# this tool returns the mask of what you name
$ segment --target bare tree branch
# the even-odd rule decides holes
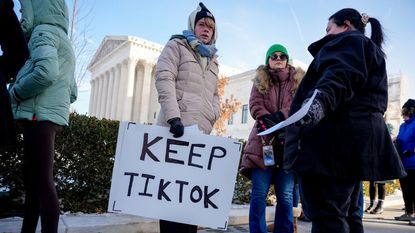
[[[93,53],[91,46],[91,38],[90,34],[92,27],[92,20],[91,16],[92,14],[93,6],[89,5],[89,6],[86,5],[87,1],[85,0],[72,0],[72,8],[70,20],[70,24],[69,37],[74,50],[76,62],[76,66],[75,77],[78,88],[82,85],[87,74],[87,66],[90,59]]]

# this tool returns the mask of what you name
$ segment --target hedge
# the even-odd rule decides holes
[[[107,208],[109,193],[119,122],[110,120],[100,120],[96,118],[72,113],[70,117],[70,125],[57,135],[55,146],[55,167],[54,167],[56,186],[62,211],[79,212],[104,212]],[[3,195],[0,195],[0,216],[21,215],[23,210],[22,206],[24,198],[24,193],[22,177],[22,159],[23,155],[22,142],[22,137],[20,133],[18,141],[17,149],[0,150],[0,191],[3,190]]]

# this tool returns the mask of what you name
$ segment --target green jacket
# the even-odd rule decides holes
[[[30,52],[30,57],[19,72],[14,83],[10,84],[9,91],[11,96],[14,115],[15,119],[20,120],[31,120],[35,118],[40,121],[50,121],[60,125],[67,125],[70,111],[70,104],[76,100],[77,96],[77,92],[76,83],[74,78],[75,64],[75,58],[73,50],[67,34],[68,26],[68,14],[67,7],[64,0],[21,0],[22,12],[22,26],[26,36],[30,38],[28,44]]]

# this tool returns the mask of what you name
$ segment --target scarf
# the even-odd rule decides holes
[[[193,50],[199,54],[202,57],[212,58],[215,54],[217,51],[215,45],[209,45],[205,44],[198,39],[192,31],[188,30],[184,30],[183,33],[183,37],[184,35],[186,39],[189,44]]]
[[[271,79],[275,84],[276,82],[280,83],[285,81],[288,80],[290,74],[289,73],[289,67],[287,66],[286,68],[270,69],[270,68],[268,69],[271,77]]]

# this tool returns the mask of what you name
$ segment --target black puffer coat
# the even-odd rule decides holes
[[[329,176],[365,180],[388,180],[403,177],[405,173],[398,155],[393,145],[385,123],[383,117],[387,107],[387,77],[384,56],[377,46],[368,38],[358,31],[352,31],[327,36],[310,45],[308,49],[314,58],[294,98],[290,114],[296,112],[301,106],[304,100],[312,95],[315,88],[322,92],[316,97],[324,104],[326,116],[316,125],[312,127],[300,128],[294,125],[287,127],[284,162],[285,168],[301,172],[311,172]]]
[[[9,145],[14,143],[16,139],[15,134],[13,118],[10,102],[9,93],[6,87],[7,82],[9,82],[11,78],[14,78],[19,70],[27,59],[29,55],[28,47],[18,20],[13,10],[13,0],[0,0],[0,45],[3,53],[0,57],[0,146]]]

